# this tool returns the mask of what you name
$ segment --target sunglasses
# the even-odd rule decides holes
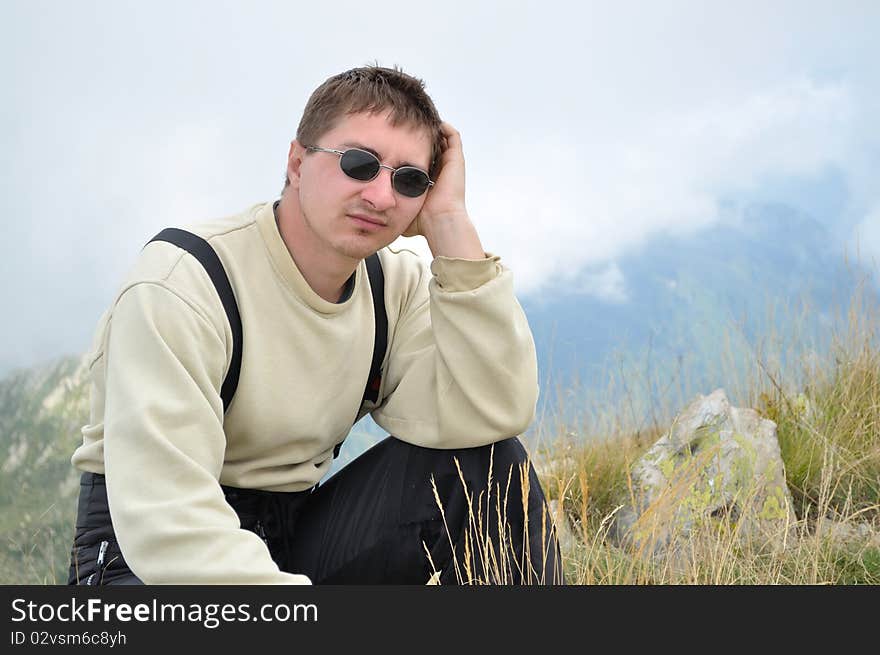
[[[391,172],[392,188],[403,196],[414,198],[422,195],[435,183],[430,180],[428,173],[416,167],[410,166],[403,166],[397,169],[382,164],[376,156],[369,152],[361,149],[353,148],[343,151],[307,145],[306,150],[317,152],[324,152],[338,155],[341,169],[348,177],[360,181],[367,182],[376,178],[383,167]]]

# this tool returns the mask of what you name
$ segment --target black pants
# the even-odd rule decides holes
[[[486,447],[450,450],[421,448],[388,436],[322,484],[310,491],[291,493],[225,488],[226,499],[239,515],[242,527],[263,537],[274,560],[282,570],[306,574],[315,584],[424,584],[439,571],[439,584],[564,584],[561,558],[554,528],[533,466],[524,467],[528,457],[522,443],[514,437]],[[114,537],[102,475],[83,474],[69,584],[140,584],[140,580],[128,569]]]

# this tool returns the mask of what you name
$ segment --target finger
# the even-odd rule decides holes
[[[448,147],[454,146],[457,147],[461,147],[461,139],[460,134],[449,122],[442,122],[440,126],[441,132],[445,138]]]
[[[448,123],[442,123],[443,132],[446,145],[441,155],[441,160],[444,164],[452,161],[464,159],[460,133]]]

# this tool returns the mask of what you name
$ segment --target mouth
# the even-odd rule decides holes
[[[385,223],[373,218],[359,214],[348,214],[347,216],[356,224],[360,227],[373,230],[377,230],[385,227]]]

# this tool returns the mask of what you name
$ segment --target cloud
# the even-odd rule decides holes
[[[14,309],[15,322],[6,324],[0,366],[81,348],[144,241],[165,225],[219,217],[275,196],[280,190],[287,147],[310,91],[331,73],[372,60],[399,65],[424,79],[442,115],[462,131],[468,170],[468,207],[484,246],[512,269],[518,294],[538,294],[577,284],[584,272],[597,295],[619,302],[626,300],[625,271],[616,272],[614,262],[660,233],[692,234],[721,221],[720,202],[732,194],[749,194],[771,179],[809,178],[830,167],[839,173],[849,231],[858,224],[870,242],[880,196],[876,182],[880,149],[875,123],[880,107],[876,77],[878,4],[742,3],[707,8],[704,3],[618,5],[605,3],[513,2],[506,6],[450,0],[442,10],[408,3],[406,12],[379,11],[355,2],[298,6],[289,3],[225,4],[210,13],[191,3],[60,3],[47,13],[39,3],[0,3],[0,69],[6,82],[0,107],[0,135],[7,150],[0,171],[5,187],[0,207],[8,221],[0,258],[7,280],[0,303]],[[424,240],[404,240],[406,246],[429,253]],[[300,28],[333,24],[332,31]]]
[[[855,228],[850,241],[851,245],[851,252],[858,256],[861,261],[875,273],[876,281],[880,286],[880,205],[876,205]]]
[[[848,85],[841,82],[822,83],[800,76],[783,84],[756,92],[732,102],[706,101],[683,112],[658,109],[636,129],[619,125],[617,133],[566,143],[516,143],[516,147],[498,153],[497,161],[529,163],[504,167],[502,173],[478,169],[470,191],[475,219],[516,273],[519,291],[529,294],[576,277],[579,270],[612,261],[660,233],[691,234],[720,221],[720,200],[731,194],[747,194],[757,189],[767,177],[809,177],[832,165],[844,170],[852,167],[851,156],[859,149],[862,137],[858,129],[859,108]]]
[[[623,273],[616,263],[612,263],[603,270],[596,273],[588,273],[581,276],[579,287],[574,291],[581,294],[593,296],[608,303],[619,304],[627,302],[629,298]]]

